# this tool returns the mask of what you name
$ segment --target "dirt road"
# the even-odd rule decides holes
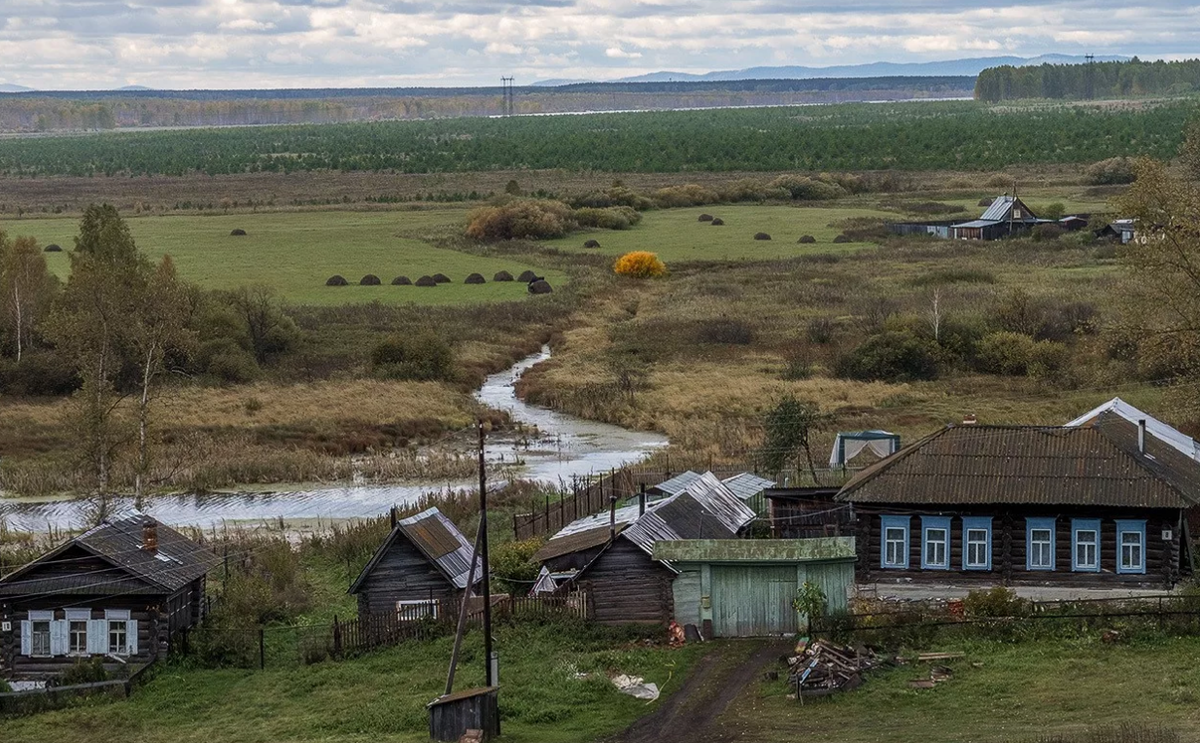
[[[670,695],[654,713],[640,719],[609,743],[715,743],[724,740],[718,721],[723,712],[762,673],[771,668],[777,659],[791,650],[792,642],[785,640],[734,640],[714,643],[712,650],[699,660],[683,686]]]

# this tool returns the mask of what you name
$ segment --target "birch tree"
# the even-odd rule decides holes
[[[11,242],[0,232],[0,310],[15,359],[19,363],[33,342],[35,328],[45,317],[52,301],[56,282],[48,272],[45,259],[33,237],[19,237]]]

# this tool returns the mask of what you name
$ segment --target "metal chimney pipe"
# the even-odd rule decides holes
[[[1138,445],[1139,453],[1145,454],[1147,421],[1141,418],[1138,422]]]
[[[639,516],[645,513],[647,500],[646,488],[645,483],[642,483],[640,488],[639,497]]]
[[[157,551],[157,523],[152,519],[147,519],[143,524],[143,550],[150,554],[155,554]]]
[[[616,522],[615,518],[616,504],[617,500],[615,496],[610,496],[610,541],[614,541],[616,534]]]

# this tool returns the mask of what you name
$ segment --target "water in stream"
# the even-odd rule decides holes
[[[528,405],[517,398],[514,387],[519,376],[531,367],[551,357],[548,347],[505,371],[488,377],[476,396],[485,405],[507,411],[528,430],[536,430],[536,437],[496,440],[489,444],[488,460],[503,466],[506,473],[518,477],[556,483],[569,483],[573,477],[602,472],[641,459],[656,448],[667,445],[666,438],[658,434],[632,431]],[[151,498],[144,510],[166,524],[211,527],[223,522],[335,520],[384,514],[392,505],[408,503],[431,491],[476,487],[474,481],[445,482],[419,482],[384,485],[350,485],[281,492],[165,495]],[[41,532],[53,528],[80,528],[86,521],[84,500],[29,501],[0,498],[0,514],[12,530]],[[115,498],[116,509],[132,508],[132,498]]]

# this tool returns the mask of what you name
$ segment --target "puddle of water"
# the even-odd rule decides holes
[[[538,435],[519,441],[498,439],[488,446],[488,460],[504,468],[505,475],[557,484],[569,484],[572,478],[601,473],[637,461],[668,442],[665,436],[590,421],[526,404],[515,396],[515,381],[531,367],[550,358],[550,348],[544,347],[541,352],[525,359],[504,372],[489,376],[475,397],[490,407],[508,411],[514,420],[536,430]],[[284,492],[168,495],[151,498],[143,510],[166,524],[212,528],[226,522],[268,522],[323,519],[338,520],[385,514],[392,506],[412,503],[426,493],[478,487],[474,480],[440,482],[418,482],[383,485],[345,485]],[[86,522],[86,502],[79,500],[34,501],[0,498],[0,514],[12,530],[37,532],[82,527]],[[132,497],[113,498],[114,509],[133,508]]]

